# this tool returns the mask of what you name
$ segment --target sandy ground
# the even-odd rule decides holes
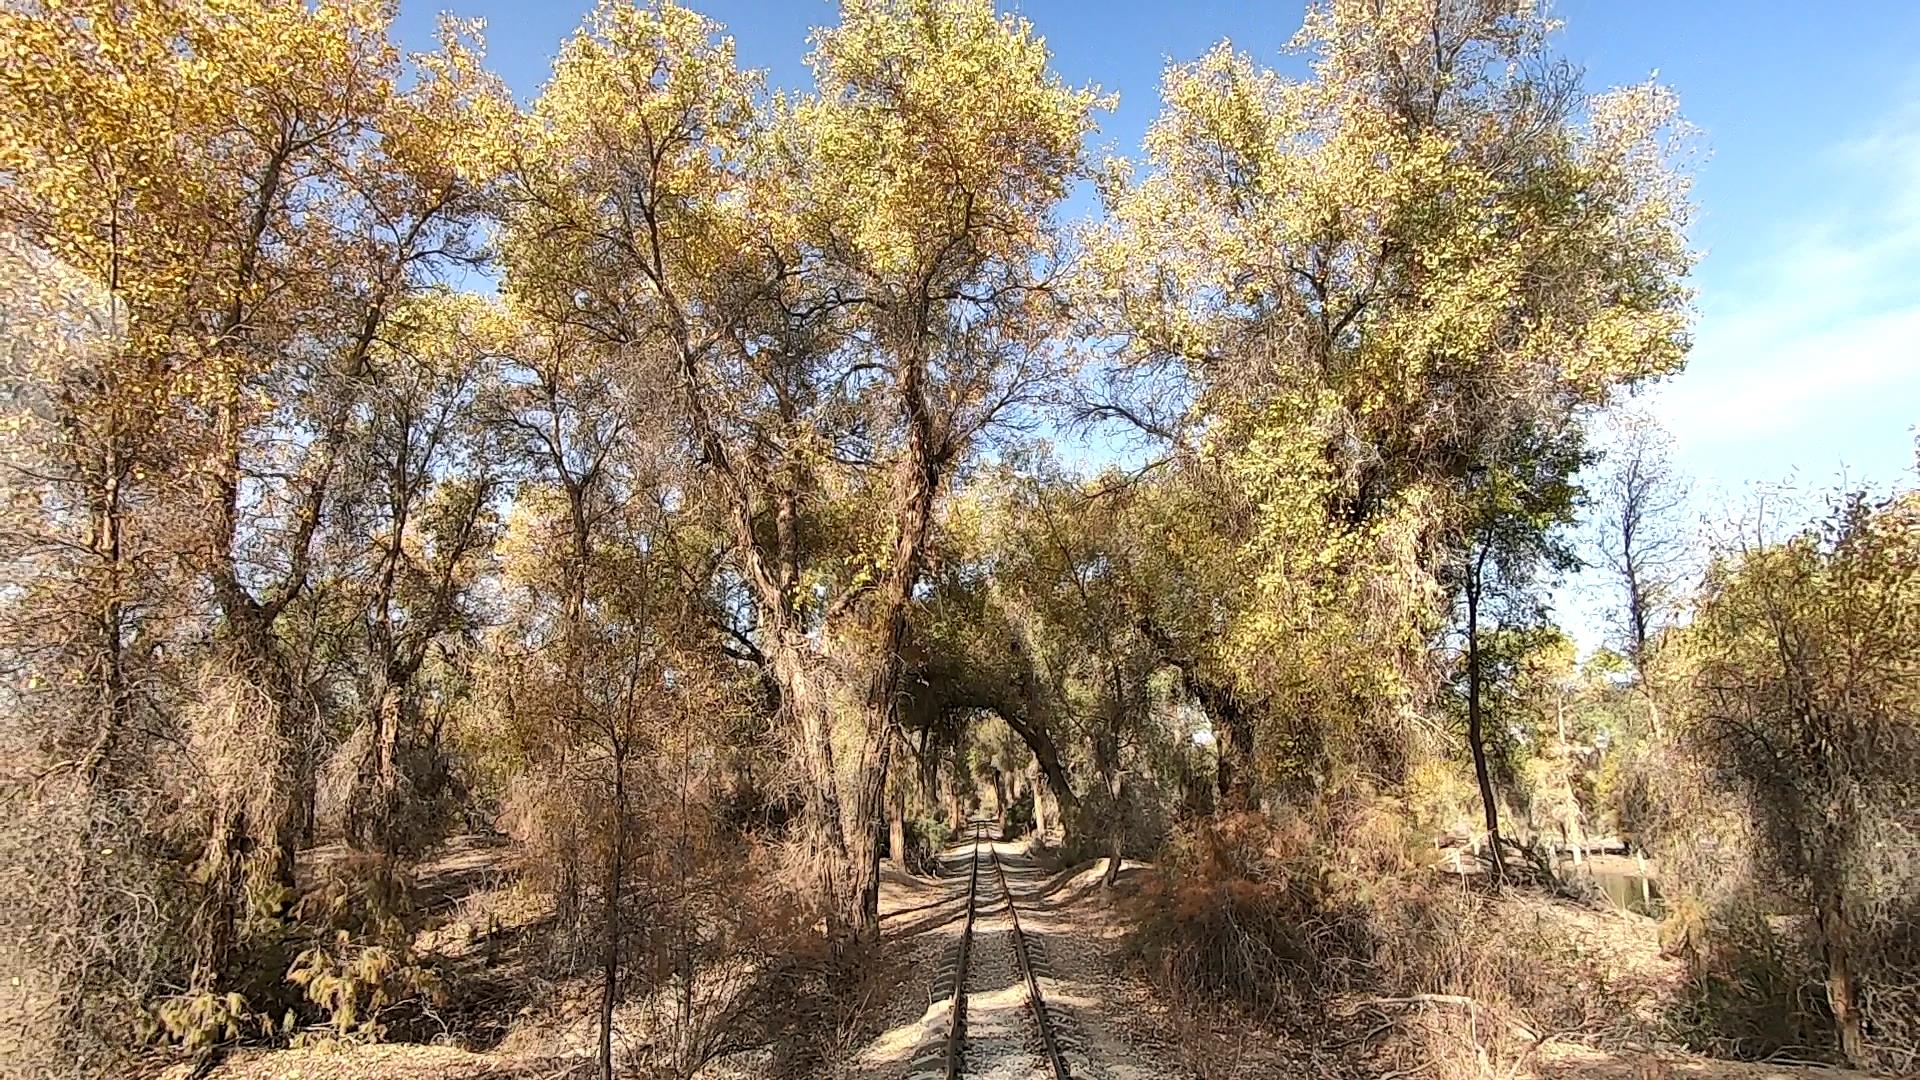
[[[1134,1013],[1145,986],[1127,986],[1114,961],[1119,939],[1105,927],[1091,927],[1073,905],[1087,890],[1070,888],[1073,875],[1047,875],[1019,843],[996,843],[1024,932],[1044,960],[1039,978],[1043,996],[1073,1077],[1089,1080],[1135,1080],[1190,1076],[1167,1051],[1166,1044],[1135,1023]],[[946,874],[931,885],[890,873],[881,890],[883,934],[889,948],[909,955],[908,977],[894,989],[885,1029],[856,1053],[844,1075],[861,1080],[905,1080],[925,1072],[915,1066],[916,1052],[943,1040],[948,1020],[944,997],[934,1000],[940,960],[953,950],[964,921],[966,847],[945,853]],[[986,897],[976,921],[969,984],[967,1074],[1006,1080],[1046,1075],[1011,944],[1010,922],[983,860],[982,895]],[[1086,873],[1097,892],[1097,872]]]
[[[420,1080],[497,1080],[558,1074],[523,1059],[489,1054],[477,1054],[455,1048],[412,1045],[355,1045],[272,1051],[244,1051],[234,1055],[206,1075],[212,1080]],[[181,1064],[161,1075],[168,1080],[182,1080],[199,1074],[192,1065]]]
[[[996,843],[1026,935],[1039,943],[1041,987],[1075,1080],[1212,1080],[1230,1077],[1322,1078],[1375,1076],[1333,1039],[1316,1037],[1312,1046],[1229,1013],[1198,1015],[1174,1007],[1144,976],[1127,945],[1133,899],[1151,869],[1126,863],[1114,888],[1103,887],[1100,862],[1049,872],[1022,842]],[[868,992],[868,1022],[848,1034],[843,1061],[823,1075],[849,1080],[919,1080],[947,1032],[948,1002],[935,985],[964,923],[968,845],[946,852],[939,875],[924,878],[886,869],[881,887],[882,945]],[[583,1076],[591,1060],[592,1022],[578,1009],[523,1017],[491,1052],[423,1045],[341,1045],[277,1051],[249,1050],[229,1054],[213,1068],[181,1062],[156,1073],[171,1080],[489,1080]],[[982,894],[993,897],[978,914],[969,993],[970,1075],[1015,1080],[1046,1075],[1011,946],[1010,922],[983,860]],[[1503,1076],[1601,1080],[1860,1080],[1867,1075],[1842,1070],[1708,1060],[1664,1047],[1611,1052],[1550,1038]],[[438,893],[431,902],[445,915],[434,947],[451,955],[489,949],[502,937],[498,925],[520,921],[527,899],[505,884],[490,851],[477,844],[455,844],[428,876]],[[1665,970],[1649,927],[1614,925],[1639,916],[1584,910],[1557,913],[1626,967],[1644,970],[1657,979]],[[773,1053],[736,1055],[701,1074],[711,1080],[776,1077]]]
[[[1090,863],[1047,874],[1020,843],[998,843],[1027,934],[1042,940],[1051,974],[1041,980],[1043,993],[1062,1035],[1073,1077],[1094,1080],[1212,1080],[1233,1077],[1315,1078],[1380,1076],[1345,1052],[1302,1043],[1228,1013],[1200,1017],[1172,1007],[1129,958],[1127,902],[1150,869],[1126,862],[1114,888],[1102,887],[1103,863]],[[964,862],[950,861],[954,876],[932,882],[891,874],[881,892],[887,947],[905,951],[911,975],[895,988],[889,1027],[866,1046],[844,1075],[862,1080],[905,1080],[922,1075],[910,1066],[916,1049],[945,1034],[946,1012],[930,1001],[936,967],[958,934],[965,890]],[[1866,1080],[1868,1074],[1828,1068],[1717,1061],[1670,1048],[1607,1051],[1548,1039],[1516,1068],[1488,1072],[1489,1076],[1559,1080],[1593,1076],[1597,1080]],[[1541,916],[1565,924],[1563,929],[1645,981],[1644,995],[1650,1002],[1676,972],[1660,956],[1650,922],[1630,913],[1555,905]],[[993,1077],[1042,1076],[1037,1060],[1026,1073],[999,1066],[1012,1056],[995,1051]],[[975,930],[984,939],[993,923],[983,918]]]
[[[1541,1048],[1530,1075],[1553,1080],[1588,1078],[1595,1080],[1667,1080],[1671,1078],[1700,1078],[1706,1080],[1863,1080],[1868,1074],[1834,1068],[1720,1061],[1668,1051],[1605,1052],[1581,1045],[1550,1045]]]

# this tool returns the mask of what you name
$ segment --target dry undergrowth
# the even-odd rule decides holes
[[[1258,815],[1239,815],[1193,825],[1169,846],[1169,858],[1142,886],[1134,951],[1159,986],[1191,1011],[1234,1010],[1250,1021],[1281,1031],[1310,1051],[1368,1073],[1419,1068],[1426,1074],[1476,1076],[1522,1070],[1550,1040],[1617,1046],[1655,1038],[1681,974],[1680,965],[1660,956],[1652,922],[1630,915],[1598,911],[1515,887],[1496,895],[1458,876],[1433,870],[1365,804],[1348,803],[1344,821],[1324,816],[1273,823]]]
[[[590,1074],[597,1037],[598,974],[570,970],[550,954],[570,945],[553,927],[553,900],[535,880],[515,873],[508,848],[462,838],[423,871],[412,892],[426,899],[411,954],[447,978],[446,992],[422,1003],[435,1025],[432,1033],[411,1022],[405,1035],[422,1041],[381,1043],[319,1030],[292,1049],[218,1047],[214,1055],[149,1055],[145,1074],[167,1076],[206,1069],[221,1080],[276,1080],[283,1077],[385,1078],[560,1077]],[[631,957],[626,991],[615,1017],[617,1055],[625,1076],[817,1076],[870,1037],[869,1018],[899,975],[879,954],[857,946],[829,948],[802,917],[774,899],[782,894],[777,856],[763,853],[742,865],[725,957],[704,956],[686,995],[688,968],[647,955]],[[649,948],[674,927],[658,919],[640,931]],[[660,953],[686,959],[684,949]]]

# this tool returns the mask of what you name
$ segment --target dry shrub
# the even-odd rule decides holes
[[[1677,1039],[1718,1056],[1755,1060],[1779,1057],[1837,1061],[1838,1049],[1819,947],[1810,917],[1775,915],[1781,898],[1743,894],[1710,907],[1689,893],[1675,900],[1662,931],[1670,952],[1687,958],[1691,976],[1671,1015]],[[1856,968],[1869,1047],[1875,1066],[1897,1075],[1911,1075],[1920,1064],[1920,914],[1912,899],[1869,908],[1855,938]]]
[[[562,973],[584,970],[596,961],[598,954],[587,928],[581,922],[584,916],[581,872],[594,822],[564,775],[546,770],[523,774],[511,779],[502,802],[500,826],[513,843],[516,867],[524,884],[554,899],[553,948],[548,951]]]
[[[1834,1051],[1833,1020],[1804,919],[1770,919],[1751,907],[1742,915],[1706,912],[1690,900],[1668,921],[1668,935],[1688,944],[1693,970],[1685,992],[1673,1011],[1675,1034],[1688,1045],[1719,1056],[1754,1059],[1783,1055],[1800,1058],[1829,1058]]]
[[[1779,1055],[1836,1060],[1838,1052],[1819,945],[1812,930],[1806,889],[1770,859],[1752,803],[1726,787],[1700,758],[1675,745],[1644,756],[1639,769],[1642,796],[1641,833],[1658,852],[1669,910],[1661,935],[1669,953],[1686,961],[1691,979],[1673,1010],[1674,1033],[1682,1042],[1716,1054],[1748,1059]],[[1843,863],[1854,925],[1853,964],[1871,1063],[1900,1075],[1920,1067],[1920,900],[1920,842],[1897,808],[1876,813],[1877,840]]]
[[[157,999],[152,1005],[145,1033],[147,1039],[197,1051],[255,1036],[270,1034],[274,1029],[270,1019],[253,1011],[244,995],[237,992],[190,991]]]
[[[703,821],[709,828],[678,833],[683,842],[642,863],[638,887],[649,898],[649,916],[634,941],[631,968],[647,1040],[639,1055],[648,1075],[692,1077],[711,1061],[765,1044],[789,1022],[774,1013],[791,1011],[797,1003],[787,998],[787,958],[817,953],[820,937],[812,930],[813,910],[799,895],[777,886],[776,852],[748,841],[715,818]]]
[[[1176,836],[1148,890],[1136,947],[1156,979],[1190,1006],[1229,1005],[1268,1022],[1290,1021],[1296,1035],[1336,1050],[1367,1054],[1378,1068],[1420,1066],[1466,1074],[1521,1060],[1548,1033],[1574,1032],[1600,1040],[1650,1036],[1659,1018],[1660,965],[1649,940],[1641,955],[1616,947],[1617,918],[1516,889],[1498,895],[1433,868],[1404,803],[1352,785],[1307,809],[1230,816],[1193,824]]]
[[[394,748],[394,783],[391,790],[383,790],[377,781],[378,765],[372,746],[364,747],[348,793],[342,825],[345,837],[360,848],[419,857],[430,851],[464,823],[466,792],[454,765],[437,741],[422,741],[403,731]]]
[[[1470,772],[1459,763],[1436,755],[1422,757],[1411,766],[1402,786],[1402,797],[1415,830],[1426,836],[1452,834],[1473,836],[1481,827],[1479,794]]]
[[[334,1036],[357,1040],[379,1040],[388,1033],[392,1009],[411,1008],[414,1012],[444,1000],[442,984],[436,973],[418,963],[408,949],[387,945],[369,945],[355,941],[346,931],[340,931],[331,939],[317,943],[301,953],[288,973],[288,979],[303,990],[308,1000],[327,1014],[326,1025]]]
[[[1813,952],[1821,958],[1840,1057],[1858,1067],[1910,1067],[1917,1056],[1912,993],[1915,890],[1920,884],[1920,805],[1913,779],[1920,758],[1920,582],[1920,500],[1910,494],[1882,501],[1845,491],[1830,498],[1824,517],[1788,536],[1755,519],[1715,552],[1682,639],[1692,678],[1676,730],[1678,747],[1744,805],[1756,840],[1750,868],[1733,876],[1734,885],[1780,892],[1811,915]]]
[[[372,750],[372,733],[369,725],[359,723],[339,742],[318,771],[315,800],[315,838],[317,842],[326,842],[345,837],[354,794]]]
[[[1564,1034],[1590,1041],[1618,1041],[1651,1036],[1658,1021],[1661,967],[1649,949],[1641,956],[1614,943],[1624,916],[1605,915],[1518,890],[1492,896],[1438,875],[1398,880],[1374,894],[1370,924],[1379,944],[1373,956],[1371,998],[1356,1003],[1367,1009],[1381,1008],[1406,1025],[1412,1038],[1386,1044],[1382,1052],[1399,1063],[1451,1061],[1470,1071],[1488,1062],[1514,1062],[1548,1034]]]
[[[1104,785],[1095,784],[1082,794],[1075,808],[1067,813],[1067,825],[1058,854],[1063,865],[1076,865],[1110,856],[1117,839],[1123,858],[1147,858],[1164,845],[1174,842],[1176,835],[1168,810],[1178,802],[1172,793],[1161,788],[1150,775],[1129,775],[1118,798],[1105,790]]]
[[[1659,932],[1665,952],[1685,962],[1689,979],[1671,1010],[1672,1034],[1687,1045],[1716,1055],[1752,1059],[1784,1054],[1804,1058],[1830,1058],[1834,1049],[1832,1018],[1817,961],[1817,945],[1808,937],[1804,919],[1781,917],[1801,903],[1760,885],[1767,876],[1752,815],[1741,799],[1723,789],[1700,762],[1675,751],[1644,755],[1628,775],[1641,833],[1658,851],[1669,909]]]
[[[939,853],[953,843],[956,835],[945,818],[937,814],[923,814],[906,818],[905,824],[907,837],[907,866],[914,874],[931,875],[937,866]]]
[[[0,1060],[0,1078],[101,1076],[117,1071],[145,1028],[144,1002],[186,966],[188,889],[169,864],[172,854],[152,827],[164,819],[156,793],[131,786],[96,793],[64,774],[38,783],[9,775],[0,786],[0,918]]]
[[[1855,915],[1856,969],[1869,1053],[1875,1066],[1902,1076],[1920,1072],[1920,835],[1920,822],[1901,820],[1890,814],[1878,824],[1882,840],[1863,851],[1851,875],[1857,883]]]
[[[877,1006],[898,981],[881,963],[883,954],[870,943],[825,936],[814,850],[805,838],[793,836],[768,844],[736,829],[722,806],[692,802],[661,806],[653,845],[637,869],[635,887],[649,899],[649,917],[632,946],[633,994],[640,997],[647,1041],[636,1053],[644,1075],[683,1077],[697,1074],[706,1063],[730,1056],[752,1053],[754,1075],[821,1076],[855,1055],[879,1014]]]
[[[377,767],[370,724],[357,724],[327,758],[320,771],[315,804],[315,831],[317,841],[344,838],[367,850],[382,850],[419,857],[430,851],[453,830],[472,824],[463,814],[469,797],[454,763],[440,745],[401,735],[395,745],[396,787],[385,806],[373,782]]]
[[[855,941],[830,943],[815,933],[790,938],[785,951],[767,953],[751,985],[745,988],[739,1005],[733,1039],[737,1049],[766,1048],[772,1056],[757,1073],[772,1076],[822,1076],[857,1056],[858,1048],[871,1038],[882,1011],[878,1007],[898,980],[881,962],[881,952],[871,944]]]
[[[285,978],[303,992],[307,1004],[318,1007],[324,1018],[321,1030],[302,1035],[377,1041],[399,1024],[397,1034],[418,1035],[420,1023],[444,997],[442,976],[412,950],[416,918],[416,884],[405,867],[379,855],[350,855],[329,863],[320,881],[302,897],[295,911],[302,923],[318,930],[316,938],[293,959]],[[295,1016],[289,1010],[283,1021],[283,1030],[292,1031]]]
[[[1328,991],[1348,986],[1373,952],[1362,907],[1339,889],[1334,872],[1317,851],[1304,818],[1279,824],[1260,814],[1242,813],[1188,823],[1170,841],[1158,872],[1144,887],[1143,896],[1150,907],[1135,944],[1157,978],[1176,993],[1241,1003],[1269,1016],[1283,1004],[1316,1009]]]
[[[1694,1048],[1724,1056],[1761,1057],[1789,1050],[1803,1056],[1825,1054],[1832,1038],[1819,1029],[1831,1022],[1814,969],[1766,921],[1771,898],[1754,894],[1760,866],[1754,815],[1705,763],[1672,742],[1657,737],[1608,757],[1599,790],[1622,833],[1657,852],[1668,909],[1658,932],[1663,952],[1684,962],[1689,977],[1671,1011],[1672,1035]]]

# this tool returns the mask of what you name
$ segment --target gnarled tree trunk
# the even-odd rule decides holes
[[[1245,704],[1231,686],[1208,678],[1201,672],[1196,661],[1179,649],[1170,634],[1150,617],[1142,614],[1136,621],[1137,628],[1154,648],[1161,661],[1179,670],[1183,689],[1207,717],[1215,739],[1217,789],[1222,810],[1230,811],[1250,809],[1253,805],[1254,741],[1253,723]]]
[[[1825,890],[1816,905],[1815,920],[1819,930],[1827,972],[1826,982],[1828,997],[1843,1057],[1849,1064],[1857,1067],[1864,1064],[1866,1047],[1856,985],[1852,969],[1852,927],[1846,913],[1844,899],[1839,888]]]
[[[906,854],[905,804],[906,800],[904,790],[896,790],[889,806],[889,854],[896,867],[904,873],[908,870]]]

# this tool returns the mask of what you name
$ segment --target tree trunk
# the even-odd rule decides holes
[[[93,548],[103,564],[105,599],[97,626],[103,653],[102,724],[82,767],[82,776],[91,791],[104,788],[119,737],[132,727],[132,699],[126,674],[125,574],[128,569],[123,545],[123,474],[127,467],[119,450],[116,409],[115,429],[110,429],[95,513]]]
[[[598,1063],[601,1080],[612,1080],[614,1073],[612,1037],[620,960],[620,903],[623,881],[626,834],[626,800],[624,768],[625,747],[622,739],[614,740],[613,768],[613,835],[605,889],[603,913],[603,980],[601,1000]]]
[[[350,397],[342,396],[333,407],[325,427],[311,443],[320,457],[311,484],[294,513],[292,537],[287,543],[288,568],[279,582],[258,599],[242,581],[242,558],[235,545],[240,534],[240,493],[243,485],[240,387],[237,381],[227,388],[214,422],[221,455],[211,479],[212,558],[209,568],[214,600],[224,620],[223,633],[233,645],[240,668],[270,705],[283,752],[277,771],[289,781],[290,790],[277,792],[279,802],[271,825],[275,881],[283,890],[282,905],[294,901],[296,855],[308,832],[308,809],[315,799],[317,764],[314,757],[311,703],[286,663],[275,633],[280,616],[305,592],[313,538],[318,528],[328,482],[336,463],[350,413]],[[361,354],[348,374],[358,374],[365,359]]]
[[[1556,721],[1565,794],[1563,837],[1570,847],[1573,866],[1577,874],[1584,862],[1586,841],[1578,798],[1573,786],[1573,755],[1568,741],[1565,720],[1565,691],[1563,687],[1556,695]]]
[[[245,810],[215,809],[210,830],[209,841],[199,870],[208,893],[196,917],[194,969],[191,978],[191,986],[198,991],[212,991],[225,971],[233,947],[244,885],[244,857],[248,846]]]
[[[802,667],[802,655],[797,647],[784,643],[778,649],[777,672],[783,686],[783,700],[792,713],[791,722],[807,778],[804,827],[815,877],[815,889],[826,917],[828,937],[835,939],[848,929],[850,877],[863,856],[870,859],[875,843],[870,835],[864,844],[852,843],[839,790],[830,715]]]
[[[1844,899],[1838,889],[1826,891],[1816,907],[1816,922],[1821,936],[1827,969],[1827,990],[1842,1054],[1848,1064],[1857,1068],[1865,1066],[1866,1049],[1851,960],[1851,925],[1845,911]]]
[[[879,916],[878,907],[881,829],[884,825],[878,816],[869,818],[869,824],[848,847],[852,872],[849,876],[852,906],[843,916],[843,924],[853,940],[877,941],[879,937]]]
[[[905,820],[905,794],[903,790],[897,790],[889,806],[889,854],[895,866],[903,873],[908,871]]]
[[[1504,881],[1506,874],[1499,827],[1498,814],[1483,738],[1481,708],[1481,670],[1478,646],[1478,610],[1486,549],[1483,544],[1467,588],[1468,676],[1468,736],[1486,825],[1491,867],[1495,882]]]
[[[876,715],[868,717],[867,740],[860,762],[860,780],[845,833],[848,839],[847,859],[852,878],[848,895],[855,905],[848,913],[847,926],[856,939],[876,942],[879,937],[879,852],[886,821],[886,785],[896,738],[897,702],[889,689],[877,703]]]
[[[294,789],[281,801],[281,809],[275,832],[275,880],[284,890],[281,914],[285,914],[296,900],[297,884],[297,858],[304,839],[310,834],[308,809],[317,799],[317,764],[311,743],[312,729],[303,717],[286,725],[288,737],[297,741],[290,751],[292,759],[290,766]]]
[[[397,742],[404,714],[401,702],[389,693],[380,710],[381,722],[376,734],[374,750],[375,758],[375,820],[382,849],[391,854],[399,847],[399,839],[395,822],[398,807],[399,785],[397,758]]]
[[[894,530],[890,566],[878,595],[877,614],[880,632],[872,670],[857,792],[846,828],[848,862],[854,874],[852,928],[861,939],[878,940],[878,845],[883,816],[884,787],[899,726],[900,694],[909,632],[908,613],[926,547],[936,498],[951,448],[939,442],[923,388],[928,362],[928,331],[923,315],[901,326],[898,394],[905,425],[905,441],[894,477],[892,500]]]
[[[1021,739],[1032,753],[1058,808],[1069,808],[1077,805],[1077,799],[1061,761],[1059,750],[1046,725],[1040,718],[1047,715],[1042,696],[1036,687],[1033,673],[1034,663],[1025,640],[1020,634],[1014,634],[1015,674],[1010,695],[991,695],[998,698],[987,703]]]
[[[1109,858],[1101,886],[1110,888],[1117,883],[1123,855],[1124,831],[1121,810],[1124,791],[1124,778],[1115,774],[1109,784],[1113,820],[1109,822]]]
[[[1217,783],[1222,809],[1230,812],[1249,810],[1252,806],[1252,750],[1253,738],[1250,723],[1230,696],[1213,710],[1217,755]]]
[[[1044,726],[1036,722],[1022,709],[1002,709],[995,707],[996,711],[1013,731],[1034,754],[1036,763],[1058,805],[1063,808],[1075,806],[1078,801],[1061,762],[1058,747]]]
[[[279,915],[295,901],[297,856],[305,829],[306,808],[315,787],[315,768],[306,711],[296,699],[294,687],[273,639],[271,626],[255,623],[230,624],[229,639],[245,682],[261,696],[272,714],[272,722],[279,739],[279,761],[267,765],[286,778],[289,790],[277,790],[270,837],[274,883],[282,889]]]
[[[1254,734],[1252,724],[1240,699],[1231,686],[1201,676],[1195,659],[1181,651],[1172,637],[1152,618],[1143,614],[1136,618],[1136,627],[1153,646],[1161,661],[1175,667],[1180,673],[1183,688],[1207,717],[1214,733],[1217,768],[1216,782],[1222,810],[1246,810],[1253,806],[1252,782],[1253,776]]]
[[[1650,728],[1656,739],[1664,741],[1665,737],[1661,711],[1653,687],[1647,680],[1645,674],[1641,673],[1639,677],[1642,691],[1647,703]]]
[[[1028,785],[1032,792],[1033,804],[1034,831],[1036,839],[1043,840],[1050,834],[1054,816],[1053,809],[1049,804],[1051,797],[1049,786],[1044,780],[1044,775],[1037,761],[1028,766]]]
[[[566,689],[565,731],[555,732],[553,772],[564,783],[572,781],[569,775],[570,750],[575,734],[586,729],[588,707],[584,695],[587,658],[587,569],[593,553],[593,537],[587,515],[587,491],[566,469],[564,461],[553,461],[568,500],[571,534],[570,559],[563,569],[564,596],[562,642]],[[580,887],[580,837],[572,815],[568,816],[559,839],[557,855],[560,871],[555,900],[557,926],[568,930],[590,918]]]
[[[236,624],[229,620],[226,637],[243,682],[261,697],[271,714],[271,722],[278,739],[278,760],[260,764],[286,780],[287,789],[277,790],[272,820],[268,823],[274,883],[283,890],[282,909],[293,902],[296,885],[296,867],[309,790],[315,785],[308,726],[303,709],[297,704],[291,682],[273,639],[271,626],[246,621]]]
[[[397,735],[401,722],[400,705],[388,682],[381,680],[371,692],[367,720],[370,732],[368,745],[350,795],[346,823],[348,840],[361,850],[375,850],[390,856],[398,854],[399,840],[394,823],[398,807]]]

